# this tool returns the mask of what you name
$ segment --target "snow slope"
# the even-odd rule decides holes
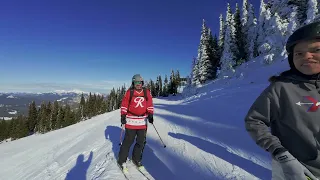
[[[154,128],[150,125],[148,130],[147,145],[144,152],[143,162],[150,175],[156,180],[201,179],[271,179],[270,162],[270,156],[258,147],[250,138],[244,128],[244,117],[251,104],[264,88],[268,85],[267,78],[271,75],[287,69],[286,62],[279,61],[269,66],[261,66],[259,62],[252,62],[239,68],[239,72],[244,76],[236,76],[230,79],[219,80],[197,89],[197,94],[187,98],[175,97],[154,99],[155,109],[155,126],[167,147],[164,148]],[[115,156],[118,152],[120,135],[121,130],[119,117],[120,111],[116,111],[100,115],[86,121],[42,135],[35,135],[6,143],[0,144],[1,159],[0,164],[0,180],[28,180],[35,179],[39,180],[74,179],[112,179],[119,180],[124,179],[115,162]],[[131,169],[137,180],[143,179],[135,169]]]

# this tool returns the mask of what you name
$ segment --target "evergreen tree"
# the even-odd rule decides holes
[[[47,113],[46,106],[45,102],[42,102],[39,110],[38,122],[39,122],[37,126],[37,132],[41,133],[45,133],[46,131],[47,118],[46,111]]]
[[[158,79],[159,81],[159,87],[158,92],[159,90],[158,95],[159,96],[163,96],[162,87],[163,89],[162,78],[160,74]]]
[[[200,77],[199,68],[200,67],[199,60],[197,59],[195,59],[195,65],[192,72],[193,76],[192,74],[192,83],[193,85],[197,85],[200,81]]]
[[[54,101],[53,108],[51,116],[51,130],[53,130],[57,129],[57,122],[59,110],[59,105],[58,101]]]
[[[267,38],[266,30],[268,27],[268,23],[271,17],[271,13],[270,12],[267,8],[266,3],[265,5],[264,0],[261,0],[259,15],[259,20],[257,32],[257,41],[258,55],[261,55],[265,53],[265,50],[262,50],[267,48],[263,48],[263,44],[265,44],[266,36]],[[262,48],[264,49],[261,49]]]
[[[81,112],[80,108],[78,108],[73,111],[74,113],[74,123],[77,123],[81,121]],[[106,112],[101,112],[104,113]]]
[[[10,121],[9,127],[8,130],[9,138],[11,138],[11,140],[15,140],[17,136],[16,134],[17,124],[17,120],[16,122],[15,118],[12,118]]]
[[[150,82],[151,90],[150,88],[152,96],[155,97],[156,95],[156,87],[154,81],[151,80]]]
[[[200,83],[202,84],[209,80],[213,79],[213,68],[211,56],[210,41],[209,43],[210,39],[211,30],[206,27],[205,22],[203,23],[201,39],[200,43],[202,44],[201,49],[201,56],[199,60],[200,66],[199,72],[200,74]]]
[[[246,45],[245,45],[247,52],[247,61],[251,59],[252,59],[258,55],[257,40],[257,20],[254,13],[254,8],[252,4],[249,4],[248,13],[248,20],[244,29],[246,29],[243,31],[247,32],[246,39]]]
[[[37,116],[37,110],[35,101],[31,101],[33,102],[29,104],[28,119],[27,123],[28,125],[29,134],[31,134],[35,133],[35,128],[37,124],[38,117]]]
[[[59,106],[58,117],[57,115],[56,129],[58,129],[63,128],[64,120],[64,114],[65,116],[64,111],[64,110],[62,106]]]
[[[151,90],[151,79],[146,85],[147,88]]]
[[[4,120],[0,120],[0,142],[6,139],[7,139],[6,132],[7,128],[5,120],[3,119]]]
[[[248,0],[243,0],[242,9],[242,13],[241,24],[243,28],[241,29],[244,31],[242,31],[244,35],[245,38],[247,38],[248,26],[249,28],[248,24],[249,18],[249,5]]]
[[[51,103],[50,100],[47,104],[46,111],[46,121],[45,128],[46,126],[45,132],[49,132],[52,128],[51,129],[52,125],[52,116],[53,108]]]
[[[210,71],[211,71],[212,74],[210,79],[215,79],[217,76],[217,72],[219,65],[220,59],[218,54],[219,49],[218,44],[218,40],[216,34],[213,38],[211,31],[209,31],[209,58],[211,62],[210,61],[211,66],[212,66]]]
[[[163,90],[163,95],[164,97],[168,97],[169,94],[168,89],[168,79],[166,74],[165,76]]]
[[[220,14],[219,19],[220,24],[219,28],[220,26],[219,33],[219,39],[218,43],[219,47],[219,54],[218,52],[219,58],[221,58],[223,50],[225,39],[225,33],[226,29],[225,25],[226,27],[224,20],[223,21],[223,16],[224,15]]]
[[[14,121],[16,121],[15,135],[15,137],[16,139],[24,137],[28,135],[29,134],[28,125],[27,127],[27,122],[26,122],[27,120],[25,116],[19,115],[18,116]]]
[[[236,8],[234,16],[235,34],[235,39],[236,49],[235,53],[236,63],[238,65],[242,64],[247,58],[247,53],[245,50],[245,43],[246,45],[245,39],[245,35],[243,34],[242,27],[241,19],[240,10],[238,6],[238,3],[236,3]]]
[[[174,71],[172,69],[170,77],[169,90],[170,94],[176,95],[177,93],[176,89],[177,89],[176,85],[177,87],[176,83]]]
[[[197,59],[194,57],[193,57],[191,65],[191,69],[190,76],[191,80],[193,80],[193,75],[194,73],[193,72],[196,65],[196,63]],[[192,85],[192,82],[191,83]]]
[[[64,116],[63,127],[65,127],[69,126],[73,124],[75,124],[75,117],[73,112],[70,107],[70,105],[66,104],[64,112],[65,112]]]
[[[296,13],[295,11],[296,15],[297,22],[298,28],[301,25],[303,25],[307,18],[308,1],[309,0],[289,0],[287,4],[290,6],[291,5],[295,6],[296,8]]]
[[[275,13],[283,20],[287,20],[289,18],[291,11],[292,13],[292,8],[294,7],[290,1],[292,0],[269,0],[267,6],[267,10],[268,8],[271,14],[271,18]]]
[[[159,80],[159,76],[158,75],[156,80],[155,87],[155,97],[158,97],[159,95],[159,90],[160,88],[159,84],[160,84]]]
[[[307,24],[311,23],[315,21],[316,17],[318,14],[318,4],[317,0],[308,0],[307,16],[306,21],[305,19],[305,24]]]
[[[177,88],[181,86],[181,79],[179,70],[176,70],[175,76],[176,82],[176,86]]]
[[[85,107],[86,102],[83,94],[82,92],[80,103],[79,110],[80,108],[81,119],[82,119],[86,118],[85,109],[86,105]]]
[[[221,71],[225,72],[230,70],[234,71],[233,67],[236,65],[235,58],[236,58],[235,53],[236,44],[235,43],[235,27],[233,14],[232,14],[230,5],[228,2],[227,6],[226,21],[226,26],[224,46],[222,55],[221,60]]]
[[[101,107],[101,113],[105,113],[108,112],[108,107],[107,98],[105,101],[103,97],[103,101]]]

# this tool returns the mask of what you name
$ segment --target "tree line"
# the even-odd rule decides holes
[[[120,108],[123,96],[125,95],[127,89],[124,84],[123,86],[116,89],[114,87],[107,96],[89,93],[89,95],[82,95],[78,106],[73,108],[67,103],[59,103],[58,101],[50,102],[42,102],[38,108],[36,102],[32,101],[29,106],[27,115],[20,115],[10,120],[0,120],[0,142],[7,139],[14,140],[35,134],[41,134],[66,127],[91,118],[97,115],[116,110]],[[167,96],[170,94],[174,95],[178,93],[178,88],[180,85],[180,77],[178,69],[176,73],[172,70],[169,81],[166,74],[163,82],[160,74],[155,81],[151,80],[145,84],[148,87],[154,97]]]

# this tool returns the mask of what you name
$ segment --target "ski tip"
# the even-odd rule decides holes
[[[145,167],[143,166],[141,166],[137,168],[141,171],[145,170]]]

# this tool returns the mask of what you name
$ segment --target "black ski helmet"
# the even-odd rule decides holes
[[[302,41],[306,40],[310,40],[315,38],[319,38],[320,40],[320,22],[315,22],[308,24],[299,28],[292,33],[288,39],[286,45],[286,50],[288,53],[288,61],[291,68],[295,68],[294,64],[293,63],[293,49],[296,44]]]

